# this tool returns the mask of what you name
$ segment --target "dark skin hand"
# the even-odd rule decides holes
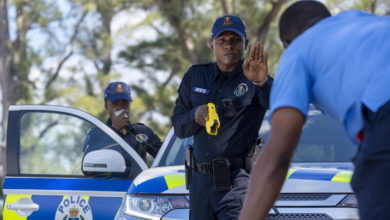
[[[200,125],[203,126],[205,126],[206,122],[208,119],[208,107],[205,103],[205,105],[202,105],[197,108],[195,114],[195,122]]]
[[[130,108],[130,102],[127,100],[122,99],[120,100],[116,100],[112,102],[108,101],[107,100],[105,106],[110,118],[112,122],[112,127],[119,131],[126,136],[127,132],[126,128],[129,126],[130,122],[128,116],[129,116]],[[115,112],[122,109],[124,110],[122,113],[117,116],[115,116]]]
[[[123,111],[120,115],[116,116],[115,115],[112,119],[112,127],[113,127],[117,130],[122,132],[125,135],[127,133],[126,128],[129,124],[129,118],[124,116],[127,115],[126,111]]]
[[[251,48],[249,57],[249,61],[245,61],[243,65],[243,68],[244,74],[250,81],[259,83],[260,82],[265,82],[268,71],[267,63],[268,59],[268,54],[264,49],[263,45],[261,43],[257,42],[254,47]]]

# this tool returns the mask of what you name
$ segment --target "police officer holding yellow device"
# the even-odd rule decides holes
[[[242,206],[249,178],[248,171],[245,167],[246,156],[254,144],[265,113],[268,108],[270,90],[273,79],[267,75],[267,54],[259,42],[251,48],[249,60],[244,62],[243,56],[247,46],[246,29],[244,24],[239,17],[227,15],[216,19],[212,29],[210,46],[216,58],[216,63],[193,65],[184,76],[178,91],[178,97],[172,118],[172,122],[176,135],[181,138],[194,136],[193,150],[189,149],[186,153],[192,163],[186,163],[187,171],[192,174],[192,178],[186,178],[190,193],[190,219],[237,219]],[[246,78],[256,79],[253,83]]]

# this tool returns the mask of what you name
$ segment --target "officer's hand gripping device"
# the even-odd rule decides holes
[[[186,189],[188,190],[189,188],[190,182],[194,173],[195,166],[195,162],[193,153],[193,149],[191,145],[188,145],[185,149],[185,158],[186,156],[185,163],[185,173]]]
[[[218,115],[216,111],[214,103],[208,103],[208,119],[206,122],[206,130],[208,134],[213,135],[217,135],[218,129],[220,127],[220,123]]]

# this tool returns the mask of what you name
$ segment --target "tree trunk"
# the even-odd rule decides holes
[[[229,15],[233,14],[233,0],[221,0],[222,7],[225,15],[229,14]]]
[[[275,2],[271,2],[273,6],[269,13],[266,16],[262,24],[258,30],[257,33],[256,41],[260,41],[263,45],[264,44],[269,28],[269,27],[271,23],[275,18],[280,10],[283,4],[286,3],[287,0],[278,0]]]
[[[108,75],[110,74],[111,66],[112,65],[111,58],[112,43],[111,32],[111,23],[112,19],[115,14],[114,7],[111,2],[112,1],[99,1],[98,0],[97,5],[98,12],[101,16],[103,27],[101,35],[103,43],[102,54],[101,61],[102,59],[103,66],[101,70],[103,76]]]
[[[199,63],[200,61],[199,55],[197,53],[195,47],[195,42],[191,35],[186,32],[181,23],[181,19],[178,14],[171,10],[174,8],[171,4],[175,4],[175,0],[156,0],[157,3],[160,9],[165,15],[167,17],[168,21],[170,24],[175,30],[182,44],[181,47],[183,48],[185,56],[192,62],[190,63]]]
[[[375,14],[376,10],[376,8],[377,0],[371,0],[370,5],[370,7],[371,13]]]
[[[7,0],[0,0],[0,74],[0,80],[2,96],[2,117],[1,121],[2,131],[1,145],[2,157],[2,162],[5,175],[6,171],[6,153],[5,151],[6,147],[6,143],[8,112],[9,106],[16,103],[16,98],[15,83],[11,69],[11,65],[10,42],[9,34],[8,29],[8,23]]]

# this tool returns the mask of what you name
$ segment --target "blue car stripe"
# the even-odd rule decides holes
[[[20,189],[43,190],[71,190],[94,191],[127,191],[133,180],[123,180],[101,179],[94,179],[60,178],[46,178],[10,177],[6,177],[4,184],[3,189]],[[28,184],[25,183],[28,182]]]
[[[31,216],[28,217],[28,220],[32,220],[53,219],[53,216],[54,218],[58,205],[61,203],[63,196],[48,196],[32,195],[31,199],[34,203],[39,204],[40,204],[40,211],[36,211],[32,212]]]
[[[318,180],[331,181],[334,176],[340,171],[336,170],[326,170],[319,172],[315,170],[298,169],[289,176],[288,179],[299,179]]]
[[[121,204],[123,199],[121,198],[109,198],[95,197],[91,196],[89,200],[89,204],[92,210],[91,209],[93,216],[93,220],[102,220],[113,219],[112,216],[116,216],[115,215],[119,208]]]
[[[135,186],[135,184],[132,184],[131,188],[129,190],[130,193],[161,193],[166,190],[168,189],[168,187],[165,179],[164,176],[162,176],[144,182],[139,184],[140,185]]]

